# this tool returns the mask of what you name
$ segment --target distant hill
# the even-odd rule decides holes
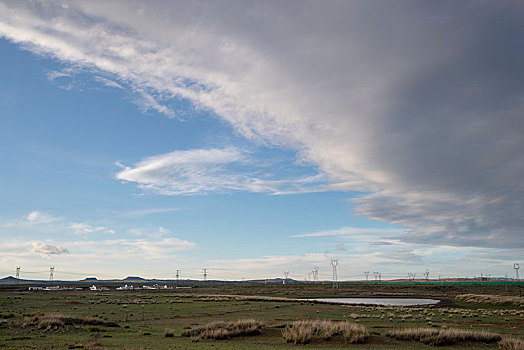
[[[137,282],[148,281],[145,279],[140,277],[134,276],[129,276],[122,280],[123,281],[133,281]]]
[[[95,277],[88,277],[84,279],[79,281],[80,282],[95,282],[99,280]]]
[[[10,283],[15,282],[16,284],[17,280],[17,279],[12,276],[10,276],[0,279],[0,283]]]
[[[0,285],[11,285],[22,284],[41,283],[45,283],[45,281],[39,281],[20,279],[16,279],[16,278],[12,276],[7,276],[9,277],[1,278],[0,281]]]

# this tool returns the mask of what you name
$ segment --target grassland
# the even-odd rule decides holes
[[[498,349],[498,338],[517,349],[524,343],[524,309],[517,303],[488,303],[495,298],[464,298],[459,295],[471,294],[518,298],[520,292],[517,285],[506,290],[504,285],[383,285],[347,284],[335,292],[327,285],[216,285],[198,286],[190,290],[93,291],[67,291],[31,292],[15,287],[0,289],[0,349],[67,349],[71,348],[100,349],[289,349],[300,347],[311,349],[406,349],[435,348],[431,341],[418,341],[432,335],[446,336],[484,332],[495,334],[494,338],[457,337],[458,341],[447,341],[447,349]],[[330,297],[368,297],[429,297],[443,300],[438,305],[423,307],[389,307],[323,304],[293,300],[297,298]],[[301,320],[309,320],[305,324],[322,324],[314,320],[325,320],[323,328],[305,325],[315,333],[304,345],[296,345],[283,337]],[[427,337],[417,338],[415,330],[410,331],[410,336],[392,336],[402,329],[423,329]],[[345,338],[350,329],[364,335],[353,344]],[[211,330],[202,336],[184,336],[198,333],[201,329]],[[328,324],[334,331],[326,337],[327,328]]]

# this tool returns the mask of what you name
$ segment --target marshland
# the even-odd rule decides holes
[[[0,292],[0,348],[11,349],[177,349],[267,349],[284,348],[337,349],[344,348],[367,349],[410,349],[446,347],[452,349],[522,349],[524,336],[524,312],[518,284],[506,289],[505,285],[431,285],[417,284],[409,285],[352,283],[342,285],[335,291],[328,285],[248,285],[195,284],[192,289],[176,290],[94,291],[28,291],[26,287],[4,286]],[[300,300],[314,298],[347,298],[352,297],[427,298],[441,300],[435,305],[404,306],[351,305]]]

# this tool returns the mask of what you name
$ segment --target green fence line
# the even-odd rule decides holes
[[[439,285],[448,286],[471,285],[488,285],[492,286],[499,285],[509,285],[524,286],[524,281],[474,281],[452,282],[446,282],[430,281],[425,282],[339,282],[339,284],[358,284],[381,285],[396,285],[400,286],[419,285]]]

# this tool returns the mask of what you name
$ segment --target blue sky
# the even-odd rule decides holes
[[[374,5],[327,3],[252,4],[248,15],[227,1],[219,10],[210,5],[202,12],[197,2],[176,6],[153,2],[149,8],[120,2],[84,4],[66,1],[62,3],[0,3],[0,163],[0,232],[6,242],[0,258],[0,274],[9,275],[20,265],[25,278],[46,278],[48,266],[55,265],[56,278],[111,277],[173,277],[177,268],[185,278],[201,278],[201,268],[208,268],[209,278],[231,279],[280,277],[287,270],[294,279],[307,279],[314,266],[320,266],[320,278],[330,278],[330,259],[339,258],[342,279],[363,279],[365,271],[381,271],[386,279],[430,270],[433,276],[505,275],[522,254],[520,216],[523,168],[520,136],[522,84],[507,72],[508,64],[520,65],[521,50],[514,50],[514,31],[522,30],[512,16],[498,27],[502,41],[479,39],[491,12],[511,13],[511,6],[470,4],[462,9],[425,3],[420,9],[405,11],[408,4],[400,1],[386,18]],[[485,52],[492,60],[471,64],[471,53]],[[507,86],[502,98],[492,87],[502,82]],[[444,40],[450,27],[459,33],[452,42]],[[494,67],[490,62],[507,59],[509,51],[512,60]],[[266,20],[278,12],[283,21]],[[362,21],[360,13],[371,17],[371,22]],[[423,44],[430,39],[437,49]],[[486,107],[488,98],[498,103]],[[290,16],[301,7],[301,16]],[[462,26],[466,17],[471,29]]]

